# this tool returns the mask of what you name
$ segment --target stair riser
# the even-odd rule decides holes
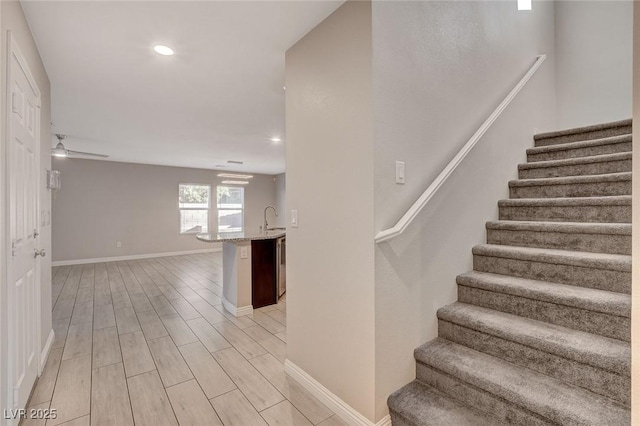
[[[631,205],[601,205],[597,206],[499,206],[499,220],[535,221],[572,222],[586,222],[593,223],[597,222],[612,223],[631,223]]]
[[[416,362],[416,379],[437,389],[457,400],[472,407],[489,414],[496,418],[498,422],[503,422],[509,424],[539,426],[543,426],[556,424],[554,421],[545,419],[532,412],[481,389],[460,380],[420,362]]]
[[[530,299],[523,297],[476,288],[458,285],[458,301],[499,311],[594,334],[630,342],[630,322],[629,318],[622,317],[539,300]]]
[[[631,273],[614,270],[590,268],[581,266],[549,263],[536,261],[478,255],[473,255],[474,270],[479,271],[543,281],[579,286],[622,293],[630,293],[631,283]]]
[[[631,172],[631,159],[626,160],[602,162],[596,163],[592,163],[577,165],[571,165],[552,167],[520,169],[518,175],[520,179],[550,178],[557,177],[592,175],[626,172]]]
[[[535,141],[535,146],[546,146],[574,142],[598,139],[629,134],[633,133],[631,125],[629,125],[594,131],[577,133],[569,135],[553,137],[551,138],[539,139]]]
[[[631,180],[624,181],[584,183],[578,183],[562,185],[517,186],[510,187],[510,198],[514,199],[521,198],[549,198],[572,197],[618,196],[631,194]]]
[[[557,249],[601,253],[631,255],[631,235],[604,234],[565,233],[555,232],[542,232],[519,230],[487,229],[487,243],[491,244],[541,248]]]
[[[439,320],[438,336],[518,365],[540,372],[594,392],[628,405],[630,401],[630,378],[589,365],[546,352],[542,350],[477,331],[447,321]]]
[[[532,153],[527,153],[527,161],[532,162],[552,160],[558,160],[572,158],[578,158],[591,156],[617,153],[622,152],[629,152],[632,150],[630,141],[614,143],[609,144],[585,147],[563,150],[546,152]]]

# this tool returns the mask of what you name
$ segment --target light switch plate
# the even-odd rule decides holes
[[[292,227],[297,228],[299,227],[298,218],[298,211],[296,210],[291,210],[291,223]]]
[[[243,259],[247,259],[248,257],[248,247],[246,246],[242,246],[244,247],[240,247],[240,258]]]
[[[396,161],[395,164],[395,175],[396,173],[395,182],[397,184],[404,184],[405,182],[405,162],[401,161]]]

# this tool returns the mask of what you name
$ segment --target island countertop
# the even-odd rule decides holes
[[[236,242],[258,240],[275,239],[286,235],[286,230],[270,230],[265,232],[235,232],[215,234],[213,233],[205,233],[197,234],[196,238],[201,241],[210,243],[223,242]]]

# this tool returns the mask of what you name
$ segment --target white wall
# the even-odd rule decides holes
[[[216,231],[217,211],[215,207],[215,187],[223,179],[216,176],[220,171],[136,164],[73,158],[54,158],[53,168],[61,171],[62,188],[53,194],[53,261],[62,261],[216,248],[220,246],[198,241],[194,235],[179,235],[178,187],[179,183],[200,183],[212,185],[212,208],[210,214],[210,230]],[[245,230],[257,232],[263,223],[263,209],[268,205],[275,203],[275,184],[272,176],[256,174],[245,187]],[[122,247],[116,248],[116,241],[121,241]]]
[[[50,213],[50,192],[46,188],[45,183],[46,169],[50,169],[50,140],[51,136],[50,125],[50,83],[31,34],[19,2],[15,1],[0,1],[1,18],[0,22],[1,42],[0,86],[0,107],[1,135],[0,158],[3,163],[0,198],[5,207],[6,193],[5,182],[6,136],[6,89],[7,45],[7,30],[11,32],[27,62],[32,74],[35,79],[41,93],[41,115],[40,128],[41,146],[40,169],[40,210],[46,214]],[[47,257],[41,258],[41,344],[43,348],[52,329],[51,308],[51,228],[48,224],[41,227],[38,246],[45,249],[48,253]],[[2,368],[0,372],[0,377],[6,378],[5,362],[8,358],[6,339],[7,334],[6,301],[7,282],[5,273],[6,269],[5,253],[6,245],[0,253],[2,260],[2,284],[0,291],[0,321],[2,342],[0,346],[0,356]],[[4,244],[8,244],[3,207],[0,219],[2,234],[0,239]],[[0,408],[4,408],[6,394],[2,393]],[[4,416],[0,416],[0,424],[5,424]]]
[[[286,204],[286,174],[283,173],[275,176],[275,206],[277,210],[279,215],[274,222],[276,227],[286,227],[287,223]]]
[[[632,253],[636,254],[632,258],[632,318],[631,322],[632,362],[632,392],[631,408],[632,418],[631,424],[635,425],[640,424],[640,295],[640,256],[636,255],[640,252],[640,230],[638,226],[640,222],[640,159],[636,154],[633,158],[632,175],[632,220],[635,224],[632,229]],[[633,117],[635,123],[640,123],[640,6],[635,4],[633,10],[634,21],[633,26]],[[633,131],[633,151],[640,152],[640,126],[635,125]]]
[[[289,228],[287,238],[287,358],[370,420],[374,418],[374,323],[373,170],[371,44],[371,2],[351,1],[346,3],[286,52],[287,210],[298,209],[300,228]]]
[[[516,177],[517,163],[525,161],[525,149],[531,147],[534,128],[554,128],[554,7],[552,2],[534,2],[533,11],[517,12],[515,2],[373,2],[373,37],[375,176],[375,230],[379,231],[393,225],[434,179],[533,64],[538,54],[548,54],[547,61],[449,179],[403,236],[376,246],[375,262],[376,420],[387,413],[386,399],[389,394],[415,378],[414,349],[437,335],[437,309],[457,299],[455,276],[472,268],[471,247],[485,239],[484,222],[497,218],[497,200],[507,197],[507,181]],[[406,161],[406,185],[395,185],[394,160]]]
[[[557,60],[556,64],[558,124],[560,128],[574,127],[631,118],[632,82],[632,49],[633,1],[555,1]]]

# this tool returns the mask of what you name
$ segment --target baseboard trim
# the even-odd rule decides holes
[[[55,334],[53,329],[51,329],[44,347],[40,355],[39,370],[39,376],[42,372],[46,363],[52,346],[55,339]]]
[[[245,315],[249,315],[253,313],[253,307],[252,305],[248,305],[246,306],[245,306],[237,308],[236,315],[236,317],[244,316]]]
[[[153,253],[136,255],[94,258],[60,261],[53,261],[51,266],[61,266],[74,265],[120,261],[143,259],[161,257],[175,256],[193,254],[217,252],[221,252],[223,247],[218,247],[211,249],[204,249],[170,252]]]
[[[253,313],[253,306],[249,305],[240,307],[237,307],[232,303],[225,299],[224,294],[221,298],[223,307],[231,314],[236,317],[244,316],[245,315],[249,315]]]
[[[375,426],[392,426],[391,418],[390,415],[386,415],[386,416],[376,423]]]
[[[316,380],[302,369],[288,359],[286,359],[284,365],[287,374],[323,403],[344,421],[353,426],[391,426],[391,420],[389,414],[376,423],[372,422]]]

